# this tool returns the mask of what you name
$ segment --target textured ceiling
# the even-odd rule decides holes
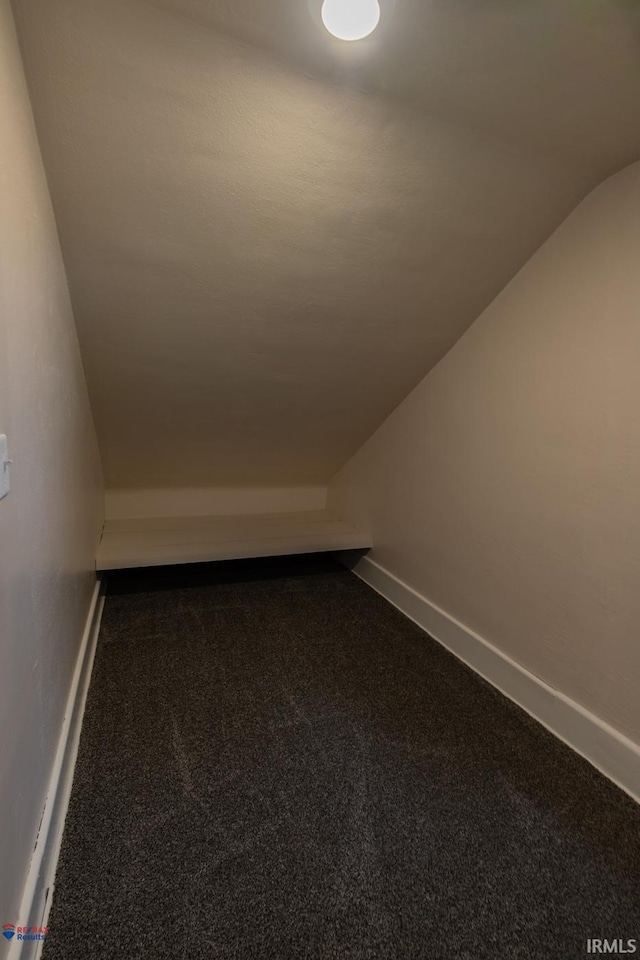
[[[342,45],[319,28],[316,0],[15,0],[45,165],[49,176],[108,483],[112,486],[267,485],[325,481],[433,365],[592,185],[640,155],[640,20],[633,0],[386,0],[380,30],[362,44]]]

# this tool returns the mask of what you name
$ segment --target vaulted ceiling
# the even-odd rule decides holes
[[[587,191],[606,176],[640,156],[640,17],[634,0],[385,0],[380,30],[354,46],[333,39],[319,26],[319,0],[14,0],[39,135],[51,188],[108,484],[112,487],[321,483],[328,478],[439,359]]]

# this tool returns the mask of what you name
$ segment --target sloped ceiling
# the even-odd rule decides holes
[[[640,156],[640,20],[633,0],[386,0],[381,28],[368,40],[351,46],[330,38],[318,24],[319,0],[15,0],[43,156],[51,186],[108,484],[117,487],[285,484],[324,482],[439,359],[593,184]]]

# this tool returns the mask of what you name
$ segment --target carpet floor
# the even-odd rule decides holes
[[[637,939],[640,951],[640,807],[351,574],[329,559],[235,564],[111,575],[104,613],[44,951],[45,960],[127,960],[131,958],[236,958],[240,960],[372,960],[406,958],[433,960],[576,960],[587,955],[587,938]]]

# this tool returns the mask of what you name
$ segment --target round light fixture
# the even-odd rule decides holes
[[[328,31],[337,38],[348,41],[354,41],[362,39],[371,34],[377,28],[380,18],[380,5],[378,0],[324,0],[321,13],[323,23]]]

